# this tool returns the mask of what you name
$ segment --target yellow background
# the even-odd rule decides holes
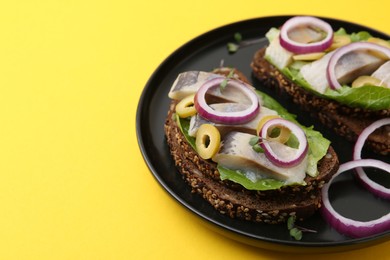
[[[385,0],[361,1],[277,0],[227,1],[216,0],[180,1],[170,0],[164,1],[114,0],[108,1],[42,0],[38,1],[2,1],[0,7],[0,259],[174,259],[178,258],[195,259],[312,259],[314,255],[306,256],[293,256],[251,247],[226,238],[201,225],[195,217],[180,206],[161,188],[147,168],[138,147],[135,130],[135,117],[138,100],[149,77],[165,58],[184,43],[204,32],[235,21],[263,16],[287,14],[304,14],[326,16],[362,24],[390,34],[390,18]],[[370,257],[374,259],[390,259],[390,242],[360,250],[329,255],[319,255],[315,259],[362,259]]]

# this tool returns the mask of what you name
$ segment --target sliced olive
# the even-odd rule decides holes
[[[351,38],[349,36],[345,35],[334,35],[333,39],[333,43],[332,44],[327,50],[327,51],[331,51],[341,47],[350,43],[351,43]]]
[[[312,52],[314,53],[301,54],[295,55],[292,57],[294,60],[309,61],[317,60],[321,58],[325,55],[325,52]]]
[[[268,129],[267,136],[267,140],[272,141],[278,142],[284,144],[289,140],[291,133],[290,129],[286,128],[288,127],[280,126],[275,126],[273,127]]]
[[[382,46],[389,48],[390,48],[390,43],[388,41],[378,38],[374,37],[370,37],[367,41],[368,42],[375,43]]]
[[[210,124],[204,124],[202,125],[201,125],[197,132],[196,137],[196,147],[197,151],[201,158],[205,159],[209,159],[211,158],[219,151],[221,138],[218,129],[214,126]]]
[[[276,127],[269,128],[267,134],[267,140],[272,141],[274,141],[285,144],[289,139],[291,134],[291,130],[283,126],[274,126]],[[258,124],[256,131],[258,136],[262,128],[265,123],[270,120],[276,118],[280,118],[280,116],[276,115],[269,115],[262,117]]]
[[[380,80],[374,77],[370,76],[360,76],[353,81],[351,86],[355,88],[369,85],[367,86],[384,86]]]
[[[268,115],[263,117],[262,117],[259,122],[257,126],[256,131],[257,135],[259,136],[260,131],[265,123],[269,120],[272,119],[276,118],[280,118],[280,116],[276,115]]]
[[[184,118],[192,116],[196,114],[197,112],[194,105],[194,96],[196,95],[190,95],[181,100],[176,106],[176,113],[180,116],[178,117]]]

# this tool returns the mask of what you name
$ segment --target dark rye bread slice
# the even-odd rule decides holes
[[[350,141],[355,141],[361,132],[374,121],[383,118],[390,117],[390,109],[375,111],[349,107],[332,100],[322,98],[313,94],[294,83],[286,77],[275,67],[264,58],[265,47],[256,52],[251,63],[253,74],[263,85],[273,88],[277,88],[282,93],[286,93],[292,97],[293,102],[297,104],[304,110],[310,113],[314,117],[319,119],[321,123],[334,131],[334,132]],[[380,154],[386,155],[390,153],[390,126],[386,126],[378,129],[369,136],[366,143],[372,150]]]
[[[193,193],[198,193],[212,205],[216,210],[233,218],[237,218],[247,220],[274,224],[286,221],[290,215],[296,215],[298,219],[302,220],[312,215],[321,205],[320,189],[324,183],[328,181],[338,168],[338,158],[333,149],[329,148],[327,156],[320,161],[318,166],[320,173],[318,178],[306,177],[307,186],[287,186],[277,190],[265,191],[250,191],[239,185],[226,180],[220,180],[217,165],[213,161],[201,159],[188,143],[176,122],[174,114],[175,102],[172,101],[164,127],[167,141],[173,159],[178,170],[185,180],[191,187]]]

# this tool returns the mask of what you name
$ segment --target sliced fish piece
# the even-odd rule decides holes
[[[335,68],[335,73],[338,80],[340,84],[349,84],[358,77],[364,75],[370,75],[386,61],[381,57],[377,56],[365,51],[353,51],[346,54],[340,58]]]
[[[390,88],[390,61],[388,61],[385,63],[376,70],[371,76],[380,80],[386,87]]]
[[[245,133],[235,132],[231,132],[223,138],[223,142],[219,152],[213,157],[213,160],[223,167],[235,170],[240,170],[251,176],[253,181],[263,178],[272,178],[284,181],[287,184],[299,183],[303,185],[306,174],[305,172],[307,167],[307,155],[301,163],[293,167],[287,168],[281,168],[271,163],[266,157],[264,153],[257,153],[249,143],[253,135]],[[282,155],[293,153],[295,149],[276,142],[271,146]]]
[[[380,66],[384,63],[384,59],[366,52],[357,51],[348,53],[341,58],[335,68],[336,72],[336,76],[340,84],[350,84],[353,80],[362,75],[369,75]],[[301,67],[300,72],[302,76],[313,88],[313,89],[322,94],[324,93],[329,85],[327,79],[327,67],[330,59],[334,52],[334,51],[328,53],[321,58],[311,63],[309,63]]]
[[[309,63],[301,67],[300,72],[303,77],[313,88],[313,89],[322,94],[324,93],[329,85],[327,79],[326,72],[329,61],[333,53],[334,52],[329,52],[321,58],[311,63]]]
[[[222,77],[216,74],[200,71],[189,71],[185,72],[179,74],[172,86],[168,95],[171,99],[180,100],[189,95],[196,93],[197,91],[205,81],[207,81],[217,77]]]
[[[190,122],[189,135],[195,137],[198,129],[201,125],[206,123],[208,124],[212,124],[217,127],[222,137],[231,131],[235,131],[248,133],[256,135],[256,129],[258,124],[262,117],[269,115],[277,115],[277,112],[262,106],[260,109],[260,111],[256,117],[250,121],[244,124],[230,125],[220,124],[216,124],[205,119],[197,114],[191,118]],[[244,110],[248,105],[237,103],[219,103],[210,105],[213,109],[224,112]]]
[[[281,70],[287,66],[293,61],[292,57],[295,54],[283,48],[280,44],[279,37],[279,32],[276,37],[271,41],[265,52],[265,57],[275,66],[279,69]]]

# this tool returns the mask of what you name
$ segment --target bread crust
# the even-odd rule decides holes
[[[360,133],[373,122],[382,118],[390,117],[390,109],[387,109],[375,111],[349,107],[341,104],[333,100],[322,98],[304,89],[293,82],[285,76],[275,67],[264,58],[265,47],[256,52],[251,63],[253,74],[263,85],[271,88],[275,88],[282,93],[286,93],[292,97],[293,102],[299,105],[302,110],[310,113],[312,117],[318,118],[322,124],[331,129],[337,134],[352,142],[356,140]],[[369,147],[375,152],[384,155],[390,154],[390,127],[386,126],[374,131],[368,138],[366,142]]]
[[[220,180],[217,165],[213,161],[201,159],[188,143],[176,122],[174,114],[174,110],[176,103],[172,101],[164,126],[166,138],[172,157],[179,172],[187,183],[191,186],[192,192],[199,194],[205,199],[217,210],[221,213],[231,217],[250,221],[274,224],[284,222],[292,215],[296,215],[298,219],[302,220],[312,215],[317,209],[321,207],[321,198],[320,191],[323,184],[329,180],[333,174],[337,171],[339,162],[336,154],[330,146],[327,155],[320,162],[318,166],[320,174],[317,178],[306,177],[307,186],[287,186],[277,190],[263,191],[254,191],[248,190],[238,184],[225,180]]]

